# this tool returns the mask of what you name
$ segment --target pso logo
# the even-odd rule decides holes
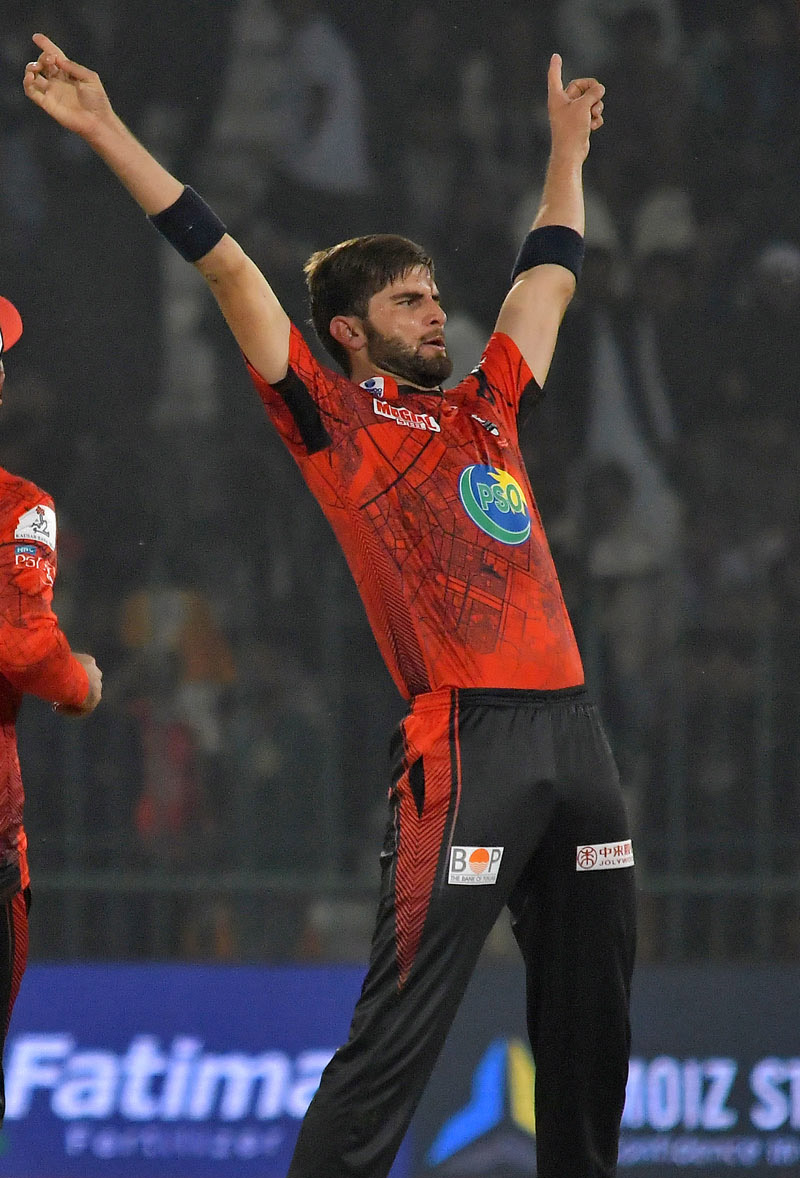
[[[524,543],[531,534],[531,517],[524,493],[518,481],[509,473],[491,466],[475,464],[467,467],[462,471],[459,481],[459,496],[468,516],[480,529],[493,538],[505,544],[516,545]]]

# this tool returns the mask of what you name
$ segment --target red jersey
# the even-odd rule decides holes
[[[28,883],[27,842],[22,822],[24,797],[17,748],[15,723],[23,693],[31,693],[55,703],[78,705],[86,698],[90,684],[85,670],[74,657],[52,609],[53,586],[56,572],[56,523],[53,500],[33,484],[0,468],[0,901]]]
[[[502,333],[493,334],[478,368],[451,390],[420,391],[377,375],[360,385],[319,365],[297,329],[292,326],[288,376],[272,387],[248,364],[250,374],[270,416],[332,526],[350,566],[383,657],[401,693],[407,697],[445,687],[552,689],[579,686],[584,679],[580,657],[519,447],[517,416],[522,393],[539,388],[514,342]]]

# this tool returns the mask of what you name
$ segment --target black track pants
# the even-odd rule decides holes
[[[395,738],[390,822],[382,856],[382,886],[370,962],[347,1042],[330,1061],[303,1123],[288,1178],[383,1178],[388,1172],[445,1039],[485,939],[506,904],[526,967],[528,1028],[535,1060],[538,1175],[542,1178],[605,1178],[615,1173],[619,1128],[624,1102],[630,1040],[628,1008],[635,939],[634,871],[629,864],[629,830],[615,764],[595,708],[581,689],[557,692],[463,689],[416,697]]]
[[[28,912],[30,904],[30,888],[14,894],[0,906],[0,1125],[5,1115],[5,1097],[2,1061],[6,1038],[13,1008],[27,962],[28,946]]]

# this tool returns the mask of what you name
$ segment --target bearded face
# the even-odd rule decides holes
[[[442,331],[432,332],[428,338],[415,345],[406,344],[399,337],[382,335],[367,318],[364,322],[369,359],[377,369],[390,373],[398,379],[423,388],[432,389],[439,387],[452,374],[453,364],[447,352]]]

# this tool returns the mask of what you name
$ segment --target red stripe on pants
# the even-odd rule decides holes
[[[6,1016],[4,1033],[7,1033],[13,1007],[17,997],[27,962],[29,937],[28,930],[27,904],[23,892],[18,892],[10,902],[10,909],[12,944],[11,980],[9,1000]]]
[[[414,962],[421,938],[435,881],[442,844],[455,788],[455,808],[457,812],[460,789],[460,759],[457,746],[457,702],[453,707],[412,713],[405,719],[406,767],[398,783],[399,806],[399,837],[395,889],[398,987],[404,987]],[[423,760],[425,793],[421,815],[410,787],[409,768],[421,755]],[[455,758],[451,745],[455,746]]]

